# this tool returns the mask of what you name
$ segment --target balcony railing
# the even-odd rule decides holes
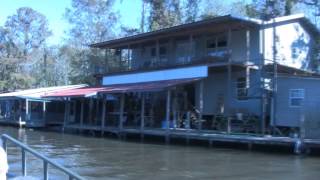
[[[226,53],[222,54],[220,54],[216,56],[211,55],[199,57],[189,57],[189,56],[173,58],[162,57],[158,58],[152,58],[145,62],[141,64],[142,63],[136,63],[133,61],[139,61],[138,59],[134,59],[130,61],[127,60],[118,62],[119,63],[109,63],[106,72],[108,74],[127,72],[143,71],[156,70],[161,69],[172,68],[188,66],[202,64],[209,64],[216,63],[227,62],[229,57],[230,57],[230,54]]]

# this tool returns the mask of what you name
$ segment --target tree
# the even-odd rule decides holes
[[[0,67],[1,71],[0,78],[0,86],[1,90],[8,91],[25,88],[29,88],[35,85],[34,77],[32,77],[32,72],[38,69],[34,69],[34,65],[42,56],[42,47],[44,47],[46,43],[46,39],[51,35],[45,16],[37,12],[30,8],[24,7],[18,9],[16,14],[8,17],[5,23],[5,27],[0,28]]]
[[[293,9],[295,5],[300,2],[297,0],[263,0],[265,1],[258,0],[254,0],[251,4],[247,6],[247,12],[248,16],[253,17],[260,18],[265,20],[269,20],[270,18],[293,14]]]
[[[201,2],[201,0],[186,0],[184,6],[184,18],[185,16],[184,22],[188,23],[196,21],[198,17],[199,13],[199,6]]]
[[[181,24],[182,20],[181,19],[181,9],[180,4],[181,6],[180,0],[148,0],[147,2],[150,8],[148,20],[148,27],[149,31],[157,30],[160,29],[170,27]]]
[[[47,38],[51,35],[51,31],[49,29],[47,20],[45,16],[36,11],[32,9],[27,7],[17,9],[17,14],[8,17],[5,26],[9,31],[8,35],[11,39],[15,45],[19,46],[22,50],[25,57],[34,50],[39,48],[44,45]]]
[[[113,0],[72,0],[72,9],[67,8],[66,10],[65,17],[71,26],[70,30],[67,32],[69,44],[60,51],[62,53],[67,53],[62,55],[64,58],[68,58],[70,63],[69,77],[72,83],[84,83],[93,84],[94,80],[93,75],[97,73],[104,73],[105,56],[103,50],[88,48],[88,45],[97,42],[105,41],[115,37],[115,31],[117,27],[119,17],[118,12],[114,11],[113,8],[115,1]]]
[[[65,13],[65,17],[71,26],[70,30],[68,32],[68,40],[73,43],[77,46],[86,46],[93,43],[98,42],[109,40],[111,38],[115,35],[114,31],[116,27],[119,17],[118,13],[113,10],[115,0],[72,0],[72,9],[67,8]]]

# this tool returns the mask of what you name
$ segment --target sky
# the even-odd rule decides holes
[[[0,0],[0,26],[3,26],[8,16],[15,14],[17,9],[21,7],[30,7],[35,10],[46,16],[48,20],[49,26],[53,34],[47,41],[51,44],[59,44],[63,39],[65,30],[68,30],[68,23],[63,17],[66,8],[71,8],[71,0]],[[115,7],[116,10],[119,10],[121,18],[121,22],[129,27],[134,27],[138,26],[139,19],[140,13],[134,13],[137,12],[141,12],[141,0],[122,0],[122,2],[117,0]]]

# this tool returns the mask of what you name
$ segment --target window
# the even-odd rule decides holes
[[[223,48],[227,47],[227,37],[226,36],[222,36],[218,38],[217,43],[217,47],[219,48]]]
[[[289,92],[289,99],[290,107],[301,107],[304,99],[305,94],[304,89],[290,89]]]
[[[160,57],[161,56],[166,55],[167,54],[167,50],[165,46],[161,46],[159,50]]]
[[[243,100],[247,99],[248,93],[248,89],[246,79],[245,77],[240,77],[242,78],[238,78],[236,83],[238,84],[236,84],[237,88],[237,99],[239,100]]]
[[[212,49],[216,48],[216,39],[214,38],[212,39],[207,40],[207,47],[208,49]]]
[[[219,35],[217,36],[213,36],[208,38],[206,42],[207,54],[207,55],[217,57],[225,57],[227,55],[228,51],[227,44],[228,46],[227,39],[226,35]]]
[[[151,57],[155,57],[156,55],[156,48],[152,47],[154,48],[151,48]]]

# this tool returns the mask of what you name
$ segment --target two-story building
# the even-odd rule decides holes
[[[299,129],[308,125],[313,127],[320,122],[315,118],[318,114],[315,105],[320,104],[320,86],[317,63],[313,57],[315,40],[320,34],[316,27],[309,22],[303,15],[295,15],[276,18],[269,21],[264,21],[256,19],[242,18],[227,15],[131,36],[93,44],[92,48],[106,49],[106,53],[113,53],[118,57],[109,61],[108,73],[96,75],[102,86],[97,88],[85,88],[81,91],[77,90],[50,94],[46,97],[68,97],[70,101],[82,102],[74,105],[74,109],[80,111],[78,120],[72,123],[81,125],[73,127],[84,127],[86,123],[102,129],[113,126],[121,130],[126,127],[134,128],[142,130],[146,128],[163,129],[188,129],[263,133],[272,131],[279,132],[289,129]],[[80,98],[89,98],[87,106]]]

